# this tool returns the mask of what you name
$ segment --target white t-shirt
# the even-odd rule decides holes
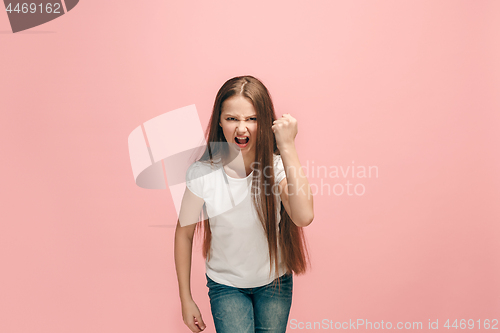
[[[249,288],[262,286],[269,283],[286,272],[284,264],[279,261],[279,276],[274,273],[274,264],[270,276],[270,262],[267,239],[264,230],[252,203],[251,191],[253,171],[245,178],[233,178],[227,175],[221,164],[212,165],[208,162],[195,161],[188,169],[186,175],[186,186],[197,196],[203,198],[205,202],[212,235],[210,260],[206,260],[206,274],[217,283],[240,288]],[[277,201],[277,231],[280,220],[279,208],[280,210],[281,200],[277,186],[285,177],[284,167],[280,155],[275,155],[273,164],[276,188],[274,194]],[[278,239],[278,258],[280,258],[279,241]]]

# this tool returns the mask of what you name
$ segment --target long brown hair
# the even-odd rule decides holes
[[[253,202],[267,237],[270,261],[270,273],[273,268],[273,261],[276,274],[279,274],[278,257],[278,237],[282,261],[285,265],[287,272],[293,272],[298,275],[306,272],[308,264],[308,257],[307,248],[302,228],[295,225],[281,203],[280,209],[281,221],[279,225],[279,235],[277,235],[277,202],[273,190],[275,185],[273,162],[273,154],[280,155],[271,127],[276,117],[271,97],[267,89],[262,82],[252,76],[239,76],[226,81],[217,93],[208,127],[205,135],[207,146],[199,161],[212,161],[217,157],[227,153],[226,145],[213,145],[209,143],[220,142],[226,142],[225,136],[219,124],[223,102],[233,96],[240,95],[251,101],[257,113],[257,131],[255,163],[251,167],[259,171],[253,173],[252,182],[252,196]],[[202,213],[204,232],[202,252],[204,258],[210,260],[211,234],[210,226],[204,204]],[[265,167],[271,168],[272,172],[264,174]],[[201,221],[196,227],[200,230]]]

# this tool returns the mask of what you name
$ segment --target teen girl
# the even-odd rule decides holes
[[[292,300],[293,273],[303,274],[308,266],[306,249],[302,229],[313,221],[313,200],[308,182],[302,170],[294,143],[298,129],[296,120],[288,113],[277,119],[269,92],[259,80],[251,76],[243,76],[230,79],[221,87],[216,97],[208,130],[207,147],[202,157],[190,166],[186,174],[186,189],[175,234],[175,262],[184,322],[192,332],[202,332],[206,327],[200,312],[191,295],[190,280],[193,235],[201,214],[203,221],[203,255],[206,260],[206,275],[209,298],[216,331],[220,333],[271,332],[285,332]]]

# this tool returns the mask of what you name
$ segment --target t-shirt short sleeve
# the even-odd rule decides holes
[[[280,155],[275,155],[274,160],[275,184],[279,184],[286,176],[283,163]]]
[[[203,175],[202,168],[199,162],[194,162],[196,163],[191,164],[187,170],[186,175],[186,184],[187,188],[197,196],[204,199],[203,193],[204,195],[204,179]]]

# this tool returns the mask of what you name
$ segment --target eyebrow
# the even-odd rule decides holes
[[[235,115],[229,114],[225,114],[224,117],[236,117]],[[246,117],[246,118],[255,117],[258,115],[254,114],[252,115]]]

